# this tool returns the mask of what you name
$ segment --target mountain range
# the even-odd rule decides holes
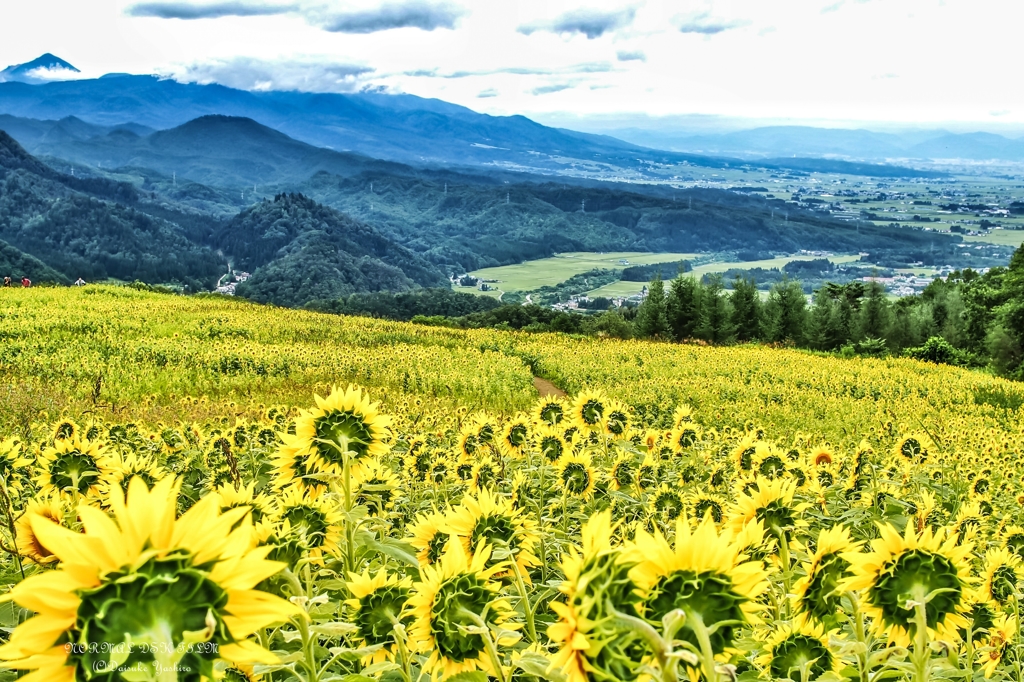
[[[897,162],[962,160],[977,161],[997,160],[1018,162],[1024,160],[1024,140],[986,132],[954,133],[943,130],[922,130],[897,133],[885,133],[860,129],[833,129],[802,126],[771,126],[718,134],[683,135],[661,130],[630,128],[612,129],[610,133],[639,145],[706,155],[727,155],[754,161],[773,159],[783,156],[824,157],[880,162]]]
[[[867,254],[876,262],[944,263],[992,256],[956,248],[962,237],[858,221],[846,222],[778,200],[761,187],[744,193],[635,182],[688,166],[725,167],[748,164],[733,158],[656,152],[613,139],[548,128],[521,117],[488,117],[454,105],[409,96],[256,93],[142,77],[118,77],[39,84],[0,82],[0,266],[53,281],[113,279],[175,284],[194,290],[211,290],[230,267],[251,274],[235,291],[259,301],[297,306],[356,293],[446,287],[449,275],[572,251],[728,252],[748,261],[803,249]],[[934,177],[936,173],[892,166],[813,158],[757,161],[761,167]],[[325,138],[359,143],[359,149],[328,148],[314,140]],[[40,66],[6,70],[24,78]]]
[[[289,92],[250,92],[213,84],[182,83],[157,77],[113,74],[106,77],[31,84],[24,82],[0,82],[0,114],[40,121],[60,122],[71,117],[116,132],[115,127],[140,134],[140,128],[167,130],[210,115],[248,118],[312,146],[420,166],[468,166],[527,172],[625,180],[667,179],[678,166],[721,168],[747,164],[740,159],[646,148],[611,137],[544,126],[523,116],[491,116],[446,102],[409,95],[366,92],[344,94]],[[871,173],[882,176],[937,177],[912,168],[859,168],[836,163],[831,170],[855,174]],[[769,167],[796,168],[789,159],[779,158],[761,163]],[[46,153],[27,139],[24,144],[37,153]],[[59,127],[52,132],[54,138],[68,132]],[[21,73],[28,65],[10,68]]]

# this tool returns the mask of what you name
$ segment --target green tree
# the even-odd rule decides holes
[[[724,288],[721,275],[716,274],[708,277],[706,282],[702,284],[702,304],[700,325],[697,331],[697,337],[716,344],[724,344],[730,342],[733,338],[734,331],[730,318],[729,301],[723,292]]]
[[[673,338],[678,341],[694,338],[700,323],[701,313],[701,299],[702,289],[696,278],[680,274],[671,281],[666,303],[668,324]]]
[[[1002,293],[1004,301],[996,311],[997,326],[989,335],[989,348],[995,365],[1000,372],[1012,378],[1024,379],[1024,244],[1014,254],[1002,280]]]
[[[754,279],[750,278],[737,277],[734,282],[730,301],[732,309],[731,318],[731,323],[735,331],[736,340],[744,342],[759,340],[762,336],[762,314],[760,297]]]
[[[797,345],[803,345],[805,341],[805,331],[807,324],[807,301],[801,285],[798,281],[784,278],[772,287],[765,308],[766,337],[768,341],[776,343],[793,343]]]
[[[636,320],[634,324],[637,336],[644,338],[668,338],[669,332],[666,309],[666,301],[663,282],[659,275],[649,284],[647,297],[639,307]]]
[[[889,304],[884,287],[879,282],[871,282],[867,288],[866,298],[861,307],[858,323],[858,338],[863,339],[867,338],[878,339],[885,338],[889,332],[891,313]]]

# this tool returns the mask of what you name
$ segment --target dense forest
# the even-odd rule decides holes
[[[352,219],[299,194],[279,194],[272,200],[261,202],[246,210],[230,221],[212,238],[213,245],[231,256],[233,268],[252,271],[252,276],[238,287],[237,293],[253,300],[291,306],[300,306],[312,300],[334,298],[357,292],[402,291],[421,286],[448,286],[448,280],[436,267],[418,255],[386,238],[370,226]]]
[[[0,130],[0,238],[13,247],[43,262],[66,279],[100,280],[109,278],[180,284],[194,290],[211,289],[222,269],[221,259],[209,249],[191,242],[174,224],[103,197],[132,196],[121,185],[105,181],[77,179],[57,173],[29,155]]]

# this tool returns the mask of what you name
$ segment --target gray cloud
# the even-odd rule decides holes
[[[635,17],[636,11],[635,7],[616,11],[603,11],[588,9],[575,10],[564,14],[550,22],[538,22],[521,26],[517,30],[521,33],[528,35],[538,31],[547,31],[555,33],[583,34],[589,39],[595,39],[605,34],[629,25]]]
[[[646,54],[642,51],[617,51],[617,59],[622,62],[635,61],[639,61],[646,62]]]
[[[477,96],[479,98],[489,98],[498,96],[498,91],[492,88],[490,88],[480,92]]]
[[[367,77],[375,71],[371,67],[355,64],[328,64],[294,61],[273,62],[243,57],[237,57],[232,59],[206,62],[174,68],[163,74],[181,82],[194,82],[202,84],[215,83],[242,90],[259,91],[348,92],[360,91],[367,86]]]
[[[298,10],[297,4],[268,4],[257,2],[248,2],[244,0],[230,0],[223,2],[217,2],[209,4],[197,4],[189,2],[144,2],[130,6],[126,11],[129,16],[190,20],[216,18],[231,16],[265,16],[282,14]]]
[[[538,95],[554,93],[573,88],[574,84],[554,84],[536,87],[532,90],[532,94]]]
[[[416,28],[426,31],[431,31],[442,28],[453,29],[457,20],[466,13],[464,9],[446,2],[428,2],[417,0],[403,3],[390,3],[371,10],[326,14],[312,21],[325,30],[340,33],[365,34],[401,28]]]
[[[712,18],[709,12],[705,12],[692,16],[679,25],[680,32],[692,34],[715,35],[733,29],[748,25],[750,21],[735,20],[727,21]]]
[[[845,4],[845,0],[838,0],[838,1],[826,6],[821,9],[821,13],[824,14],[833,12],[837,11]]]

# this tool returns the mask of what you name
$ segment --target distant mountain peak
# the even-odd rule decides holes
[[[75,67],[68,62],[50,53],[46,53],[41,56],[27,63],[10,66],[0,72],[0,82],[21,82],[31,84],[38,84],[75,78],[75,74],[81,74],[80,70]]]

